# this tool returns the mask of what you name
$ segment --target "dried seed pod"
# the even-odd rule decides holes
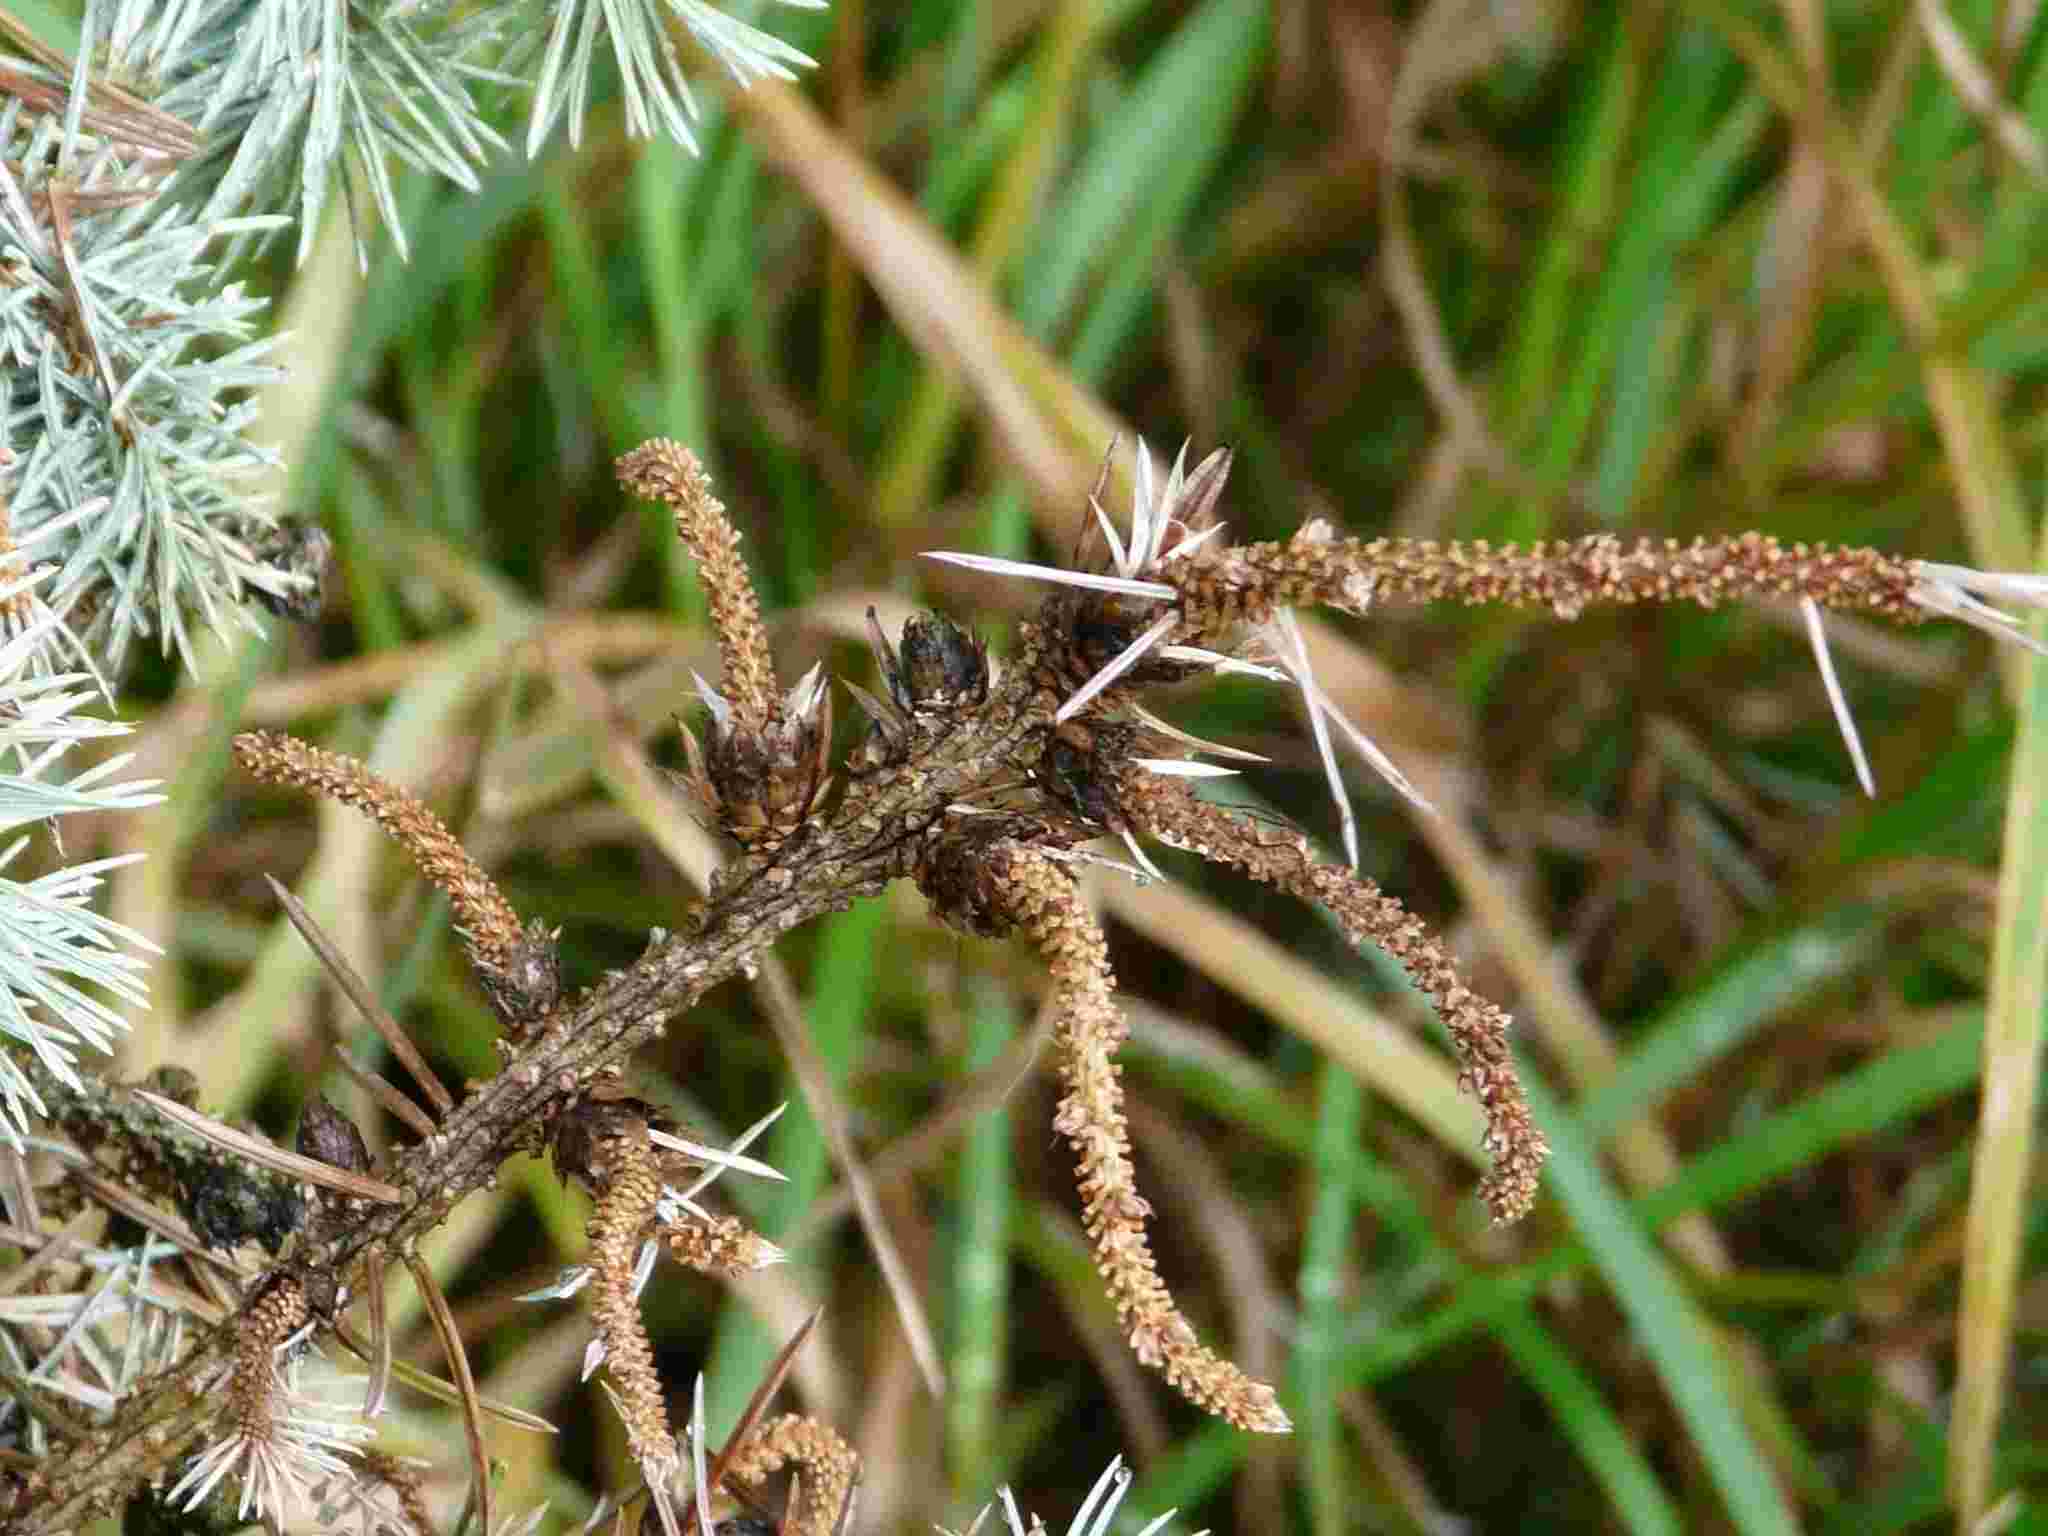
[[[551,928],[537,917],[526,924],[518,941],[488,955],[480,952],[475,956],[476,973],[509,1034],[516,1039],[552,1011],[560,999],[559,928]]]
[[[645,1101],[622,1094],[597,1094],[577,1099],[556,1117],[550,1131],[550,1148],[559,1174],[577,1178],[594,1190],[602,1191],[613,1175],[607,1149],[630,1133],[645,1145],[647,1128],[657,1111]]]
[[[1169,605],[1159,600],[1112,593],[1087,592],[1062,597],[1061,635],[1065,642],[1063,662],[1074,678],[1085,682],[1124,653],[1148,628],[1169,611]],[[1176,681],[1195,674],[1200,668],[1155,658],[1130,672],[1127,680],[1134,685]]]
[[[1002,937],[1015,926],[1005,888],[1014,851],[1023,846],[1066,848],[1089,834],[1025,812],[1003,812],[954,819],[920,846],[913,874],[917,885],[940,920],[959,931],[985,938]]]
[[[1035,774],[1045,795],[1072,815],[1091,825],[1122,833],[1127,823],[1119,801],[1119,778],[1137,746],[1137,731],[1127,727],[1094,721],[1071,720],[1056,728],[1048,737]]]
[[[683,734],[692,769],[686,780],[723,830],[745,848],[772,851],[807,824],[831,786],[826,767],[832,732],[831,703],[821,666],[815,666],[789,692],[778,711],[763,725],[752,726],[720,695],[699,679],[699,691],[711,713],[708,743],[701,751],[688,729]]]
[[[303,1107],[296,1143],[298,1153],[351,1172],[366,1173],[371,1169],[371,1159],[358,1127],[319,1093],[315,1093]]]
[[[943,615],[930,611],[905,621],[900,655],[883,634],[874,608],[867,611],[868,638],[884,688],[879,697],[852,683],[846,685],[871,717],[868,732],[849,760],[849,772],[858,777],[901,759],[908,748],[914,721],[980,705],[988,698],[992,676],[985,642]]]
[[[987,698],[990,676],[985,642],[937,611],[909,618],[902,632],[900,673],[892,682],[892,690],[900,683],[899,701],[911,710],[936,712],[974,706]]]

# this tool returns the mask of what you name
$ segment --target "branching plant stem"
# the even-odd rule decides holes
[[[1332,722],[1398,788],[1400,772],[1333,707],[1308,672],[1291,608],[1313,602],[1360,610],[1387,599],[1539,604],[1567,617],[1592,604],[1788,597],[1908,622],[1948,615],[2010,637],[2008,606],[2048,601],[2038,578],[1988,575],[1857,550],[1786,546],[1759,534],[1682,546],[1593,538],[1529,549],[1338,539],[1314,523],[1290,541],[1229,549],[1212,537],[1228,454],[1156,478],[1142,448],[1128,534],[1094,508],[1114,570],[1075,572],[956,557],[1062,585],[1028,625],[1000,677],[971,633],[935,615],[912,621],[898,650],[880,637],[874,723],[835,794],[825,759],[831,717],[818,672],[779,696],[737,541],[693,456],[659,441],[621,461],[626,484],[670,503],[724,622],[725,696],[704,685],[712,747],[693,761],[693,788],[738,851],[686,928],[656,936],[638,962],[572,999],[552,990],[552,937],[537,921],[524,924],[427,808],[353,763],[283,737],[243,737],[239,755],[261,777],[330,795],[371,813],[457,901],[465,936],[503,1027],[503,1066],[377,1172],[399,1197],[302,1224],[296,1248],[249,1284],[244,1305],[126,1397],[108,1422],[37,1467],[47,1497],[12,1529],[34,1536],[73,1531],[176,1462],[221,1416],[206,1390],[229,1368],[252,1380],[254,1350],[273,1348],[278,1297],[300,1298],[316,1333],[334,1329],[337,1284],[401,1258],[517,1152],[545,1150],[596,1190],[594,1316],[665,1525],[677,1522],[664,1479],[682,1463],[633,1293],[639,1248],[669,1204],[644,1109],[622,1104],[612,1081],[630,1055],[801,924],[911,877],[943,920],[974,933],[1027,937],[1053,975],[1062,1099],[1054,1125],[1074,1150],[1093,1255],[1135,1351],[1193,1401],[1247,1430],[1284,1432],[1289,1422],[1276,1394],[1198,1341],[1153,1265],[1113,1055],[1125,1032],[1102,933],[1082,901],[1071,869],[1096,839],[1120,839],[1134,875],[1155,874],[1140,837],[1183,847],[1331,910],[1354,941],[1386,950],[1442,1016],[1460,1065],[1460,1083],[1484,1110],[1492,1169],[1481,1191],[1497,1220],[1516,1219],[1536,1201],[1546,1146],[1517,1083],[1505,1012],[1461,983],[1445,949],[1401,903],[1351,872],[1317,859],[1300,835],[1272,834],[1192,794],[1186,779],[1222,771],[1195,759],[1220,752],[1143,711],[1143,690],[1212,670],[1253,671],[1300,687],[1337,791]],[[786,1417],[725,1459],[740,1478],[802,1462],[798,1528],[824,1532],[846,1507],[857,1465],[831,1430]],[[774,1246],[690,1208],[665,1235],[683,1262],[717,1274],[774,1260]],[[515,964],[523,945],[545,955],[540,970]]]

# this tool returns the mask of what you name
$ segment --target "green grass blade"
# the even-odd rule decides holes
[[[1771,1468],[1741,1418],[1728,1377],[1728,1369],[1705,1319],[1600,1165],[1591,1141],[1526,1064],[1530,1097],[1553,1148],[1546,1184],[1570,1215],[1687,1428],[1736,1528],[1748,1535],[1795,1532],[1799,1527]]]
[[[1595,1475],[1624,1525],[1639,1536],[1675,1536],[1685,1528],[1679,1513],[1630,1434],[1619,1421],[1594,1382],[1548,1330],[1525,1308],[1517,1308],[1499,1319],[1494,1332],[1519,1369],[1546,1399],[1562,1428]]]
[[[2048,669],[2032,659],[2025,663],[2017,740],[2011,776],[1983,1050],[1983,1084],[1965,1237],[1950,1459],[1951,1496],[1966,1529],[1974,1525],[1994,1501],[1993,1458],[2005,1397],[2016,1318],[2014,1309],[2034,1152],[2035,1114],[2048,996],[2048,811],[2041,788],[2048,771]]]
[[[1664,1009],[1640,1033],[1617,1071],[1577,1108],[1579,1122],[1589,1136],[1600,1139],[1652,1109],[1657,1102],[1750,1038],[1779,1014],[1866,965],[1876,952],[1882,931],[1877,912],[1855,905],[1759,943]]]
[[[1006,1335],[1009,1313],[1009,1234],[1014,1198],[1010,1116],[999,1108],[977,1118],[964,1139],[955,1184],[955,1209],[951,1259],[953,1323],[948,1365],[949,1392],[945,1407],[948,1469],[955,1498],[970,1499],[993,1486],[999,1398],[1004,1384]],[[1011,1000],[993,984],[972,986],[965,1015],[968,1045],[962,1068],[971,1074],[992,1065],[1014,1037],[1016,1024]]]
[[[1623,6],[1605,12],[1609,32],[1595,76],[1578,95],[1567,130],[1560,199],[1515,320],[1504,363],[1498,415],[1511,445],[1525,448],[1544,427],[1584,314],[1583,282],[1586,251],[1608,240],[1618,204],[1629,137],[1634,123],[1656,23],[1638,7]],[[1547,510],[1529,498],[1502,499],[1486,532],[1518,540],[1541,535],[1548,523]],[[1546,469],[1561,485],[1568,464]]]
[[[1320,1536],[1338,1536],[1350,1528],[1351,1474],[1347,1471],[1337,1385],[1333,1373],[1345,1310],[1343,1287],[1351,1236],[1354,1198],[1337,1171],[1359,1139],[1365,1097],[1358,1081],[1336,1064],[1326,1062],[1319,1073],[1320,1089],[1313,1144],[1315,1186],[1297,1285],[1300,1307],[1292,1358],[1292,1411],[1308,1491],[1312,1530]]]
[[[994,287],[1025,240],[1054,173],[1084,69],[1092,55],[1099,24],[1098,8],[1089,0],[1072,0],[1058,10],[1029,72],[1033,95],[1030,114],[991,190],[968,252],[970,267]],[[930,497],[961,412],[961,387],[947,372],[927,364],[901,418],[875,486],[875,518],[884,527],[903,526]]]
[[[1171,177],[1193,140],[1197,145],[1227,128],[1237,111],[1244,84],[1264,51],[1268,25],[1267,7],[1259,0],[1210,0],[1177,31],[1101,129],[1093,151],[1046,224],[1047,236],[1029,261],[1015,298],[1015,316],[1030,334],[1045,339],[1060,330],[1078,306],[1090,278],[1112,272],[1111,253],[1126,249],[1126,235],[1161,180]]]

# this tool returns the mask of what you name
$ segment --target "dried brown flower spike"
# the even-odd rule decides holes
[[[1053,1123],[1075,1152],[1086,1230],[1130,1343],[1141,1362],[1163,1372],[1190,1400],[1245,1430],[1284,1434],[1292,1425],[1273,1391],[1200,1343],[1157,1272],[1145,1226],[1151,1206],[1137,1193],[1115,1053],[1128,1031],[1114,998],[1106,944],[1070,873],[1041,849],[1010,837],[976,837],[965,845],[941,838],[920,873],[920,884],[940,915],[977,934],[994,935],[1014,927],[1035,942],[1053,977],[1058,1072],[1066,1089]]]
[[[366,813],[409,854],[424,876],[447,895],[472,963],[513,1039],[554,1008],[560,994],[555,934],[540,920],[523,926],[512,906],[435,813],[419,799],[355,759],[311,745],[281,732],[255,732],[238,735],[232,744],[237,761],[253,778],[310,791]]]
[[[739,535],[726,518],[700,462],[688,449],[670,439],[654,439],[617,459],[616,471],[626,490],[672,508],[678,534],[697,561],[723,657],[723,691],[698,678],[698,692],[711,717],[708,744],[702,748],[687,727],[681,728],[690,763],[689,785],[719,826],[745,849],[773,851],[808,823],[830,786],[826,759],[831,739],[831,705],[821,665],[815,666],[785,695],[778,694],[772,657],[752,582],[738,550]]]
[[[1259,828],[1245,818],[1196,798],[1184,785],[1135,768],[1124,777],[1122,804],[1148,835],[1217,863],[1223,863],[1332,912],[1356,946],[1375,945],[1397,961],[1442,1017],[1460,1063],[1459,1086],[1480,1104],[1487,1121],[1485,1145],[1492,1167],[1480,1190],[1496,1222],[1517,1221],[1533,1206],[1548,1145],[1530,1115],[1508,1048],[1509,1019],[1504,1010],[1460,983],[1446,951],[1417,918],[1368,880],[1317,858],[1302,835]]]
[[[234,1325],[232,1358],[225,1375],[223,1434],[194,1459],[166,1497],[187,1510],[198,1509],[227,1475],[239,1479],[238,1517],[281,1524],[306,1505],[315,1484],[326,1477],[351,1472],[341,1457],[355,1455],[371,1431],[359,1419],[299,1390],[298,1363],[291,1355],[310,1316],[304,1289],[290,1275],[280,1275],[259,1283]]]
[[[678,1530],[669,1486],[681,1464],[679,1448],[669,1426],[665,1395],[655,1366],[652,1346],[639,1312],[635,1272],[643,1231],[654,1221],[663,1186],[646,1122],[635,1103],[584,1103],[563,1116],[555,1140],[558,1165],[581,1172],[598,1194],[589,1229],[593,1320],[605,1348],[616,1406],[627,1431],[630,1454],[642,1469],[666,1530]]]
[[[757,1426],[738,1446],[722,1457],[726,1476],[756,1486],[787,1466],[795,1469],[790,1507],[784,1528],[791,1536],[837,1536],[850,1524],[860,1471],[859,1457],[833,1428],[801,1415],[785,1414]]]

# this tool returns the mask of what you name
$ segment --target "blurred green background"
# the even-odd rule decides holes
[[[697,585],[657,510],[621,498],[610,459],[657,432],[689,442],[712,466],[769,608],[786,677],[817,657],[871,685],[859,615],[935,603],[1004,641],[1034,594],[916,560],[929,547],[1061,559],[1112,431],[1238,449],[1224,515],[1240,538],[1281,537],[1312,516],[1356,533],[1528,539],[1609,529],[1685,537],[1755,528],[1995,569],[2032,567],[2048,437],[2048,19],[2035,4],[1248,0],[848,0],[757,17],[821,61],[801,86],[706,98],[702,156],[625,136],[616,99],[594,105],[580,148],[501,162],[479,196],[408,182],[413,259],[357,269],[343,223],[273,284],[293,379],[264,404],[293,507],[333,533],[338,579],[324,620],[223,648],[202,678],[138,677],[126,703],[173,798],[107,832],[151,859],[118,877],[116,913],[171,948],[122,1066],[190,1065],[213,1106],[283,1131],[318,1082],[386,1145],[396,1130],[321,1061],[334,1033],[367,1065],[380,1048],[328,991],[259,877],[297,888],[451,1080],[493,1070],[489,1019],[439,905],[363,822],[246,785],[226,763],[232,730],[274,725],[366,757],[440,806],[523,911],[561,923],[575,981],[628,962],[692,902],[709,846],[655,768],[680,762],[671,720],[715,658]],[[2042,750],[2024,668],[1959,627],[1830,626],[1880,790],[1860,795],[1794,610],[1537,616],[1402,609],[1321,632],[1324,684],[1445,811],[1433,822],[1360,782],[1366,870],[1447,933],[1475,983],[1511,1007],[1556,1158],[1536,1215],[1497,1232],[1472,1194],[1478,1144],[1440,1033],[1398,981],[1310,913],[1163,851],[1172,886],[1096,885],[1135,1027],[1125,1079],[1163,1267],[1209,1338],[1282,1386],[1298,1432],[1258,1442],[1201,1419],[1130,1362],[1086,1259],[1038,1053],[1040,979],[1026,952],[941,931],[906,889],[793,936],[759,984],[724,988],[639,1062],[639,1088],[712,1134],[793,1101],[766,1148],[791,1183],[727,1193],[794,1261],[736,1295],[664,1268],[646,1302],[679,1418],[703,1369],[717,1434],[804,1313],[826,1306],[788,1394],[853,1439],[867,1461],[858,1530],[962,1529],[1001,1481],[1058,1530],[1114,1450],[1139,1469],[1119,1530],[1178,1504],[1176,1529],[1259,1532],[2048,1530],[2048,1219],[2030,1113],[1977,1136],[1985,1054],[2002,1086],[2039,1070]],[[469,1337],[483,1391],[560,1423],[554,1439],[496,1425],[502,1510],[545,1496],[574,1521],[627,1465],[617,1421],[576,1373],[589,1326],[576,1303],[515,1303],[581,1253],[586,1206],[542,1165],[516,1165],[426,1246]],[[1164,699],[1176,721],[1273,756],[1229,792],[1334,839],[1311,742],[1281,691],[1230,679]],[[821,1123],[855,1151],[948,1377],[933,1398]],[[409,1396],[386,1439],[436,1461],[436,1506],[459,1507],[466,1470],[455,1419]],[[438,1363],[411,1293],[394,1297],[408,1357]],[[808,1098],[777,1035],[807,1040]]]

